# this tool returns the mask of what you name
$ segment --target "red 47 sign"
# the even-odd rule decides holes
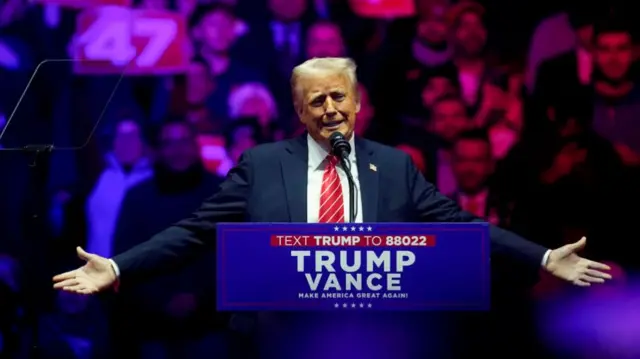
[[[78,17],[74,45],[74,72],[82,74],[114,74],[137,75],[158,75],[184,72],[189,62],[189,47],[184,16],[176,13],[155,10],[135,9],[119,7],[102,7],[83,11]]]
[[[414,0],[348,0],[352,10],[356,15],[367,18],[390,18],[407,17],[415,15],[415,5]]]

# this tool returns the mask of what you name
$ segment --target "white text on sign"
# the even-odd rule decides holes
[[[272,246],[287,247],[427,247],[436,245],[435,236],[431,235],[271,235],[270,242]]]
[[[296,271],[304,274],[310,291],[328,291],[333,290],[360,291],[364,290],[371,291],[402,291],[401,279],[403,271],[415,263],[416,257],[412,251],[404,250],[391,251],[387,250],[377,253],[371,250],[363,251],[347,251],[343,250],[336,253],[326,250],[291,250],[291,256],[296,258]],[[309,261],[310,266],[306,265]]]

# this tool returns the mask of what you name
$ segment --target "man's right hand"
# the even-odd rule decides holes
[[[82,248],[77,247],[77,253],[80,259],[84,260],[86,264],[80,268],[53,277],[54,284],[54,288],[70,292],[81,294],[93,294],[114,286],[117,280],[116,274],[109,260],[103,257],[85,252]]]

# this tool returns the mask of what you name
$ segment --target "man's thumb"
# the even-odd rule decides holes
[[[83,250],[79,245],[76,249],[77,251],[78,257],[83,260],[87,261],[91,259],[92,255]]]
[[[569,245],[570,248],[572,252],[578,251],[584,248],[586,244],[586,237],[583,236],[580,240],[576,242]]]

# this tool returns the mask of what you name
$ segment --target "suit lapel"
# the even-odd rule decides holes
[[[355,142],[357,163],[361,198],[362,202],[362,206],[363,222],[368,223],[372,223],[378,221],[378,205],[379,179],[378,170],[375,153],[366,145],[366,141],[356,137]]]
[[[281,161],[282,174],[284,182],[289,213],[291,222],[295,222],[302,223],[307,222],[307,196],[308,154],[307,139],[306,134],[288,141],[287,148],[287,152]]]

